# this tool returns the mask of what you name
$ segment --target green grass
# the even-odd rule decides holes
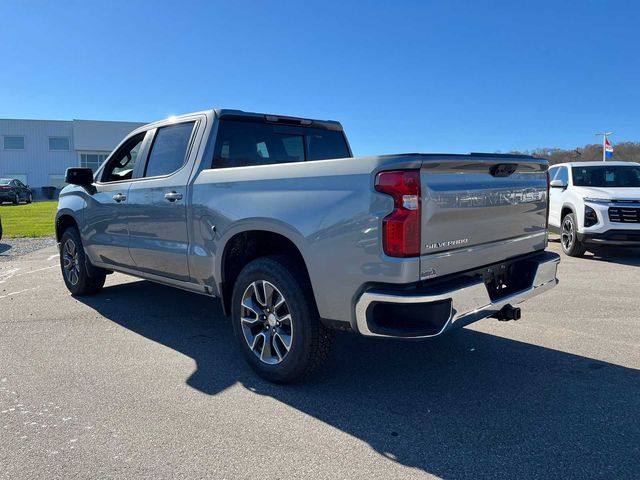
[[[57,201],[47,201],[28,204],[13,205],[5,204],[0,205],[0,218],[2,222],[3,232],[3,237],[39,237],[54,236],[54,226]]]

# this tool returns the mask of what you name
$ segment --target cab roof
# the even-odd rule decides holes
[[[292,125],[311,127],[339,131],[343,131],[343,127],[339,122],[331,120],[322,120],[263,113],[250,112],[234,109],[211,109],[207,110],[172,116],[147,124],[134,131],[149,129],[147,128],[163,125],[170,121],[174,121],[195,115],[204,115],[237,120],[243,120],[264,123],[270,123]]]
[[[264,123],[273,123],[313,127],[341,131],[344,129],[339,122],[331,120],[324,120],[287,116],[275,114],[248,112],[240,110],[228,109],[215,109],[214,112],[217,117],[222,118],[231,118],[241,120],[245,120]]]

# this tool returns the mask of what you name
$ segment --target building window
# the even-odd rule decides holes
[[[70,150],[70,144],[69,137],[49,137],[49,151],[66,151]]]
[[[60,189],[64,188],[66,186],[65,179],[65,175],[57,174],[53,174],[49,175],[49,185],[57,188]]]
[[[4,137],[3,148],[7,150],[25,150],[25,136],[11,136],[5,135]]]
[[[80,164],[81,167],[86,167],[90,168],[95,172],[105,160],[109,154],[95,154],[83,153],[79,156],[81,161]]]

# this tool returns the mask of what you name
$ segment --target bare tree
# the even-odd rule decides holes
[[[588,144],[581,148],[577,148],[572,150],[568,150],[557,148],[537,148],[531,151],[513,151],[508,153],[519,154],[525,154],[548,159],[551,164],[575,161],[600,161],[602,158],[602,144]],[[640,162],[640,142],[622,142],[614,144],[614,156],[612,160]]]

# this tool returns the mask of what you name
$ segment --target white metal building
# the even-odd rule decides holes
[[[39,187],[48,186],[63,187],[66,168],[74,166],[86,166],[95,169],[129,132],[142,125],[144,123],[83,120],[60,121],[49,120],[0,119],[0,177],[17,178],[34,189],[34,193],[39,193]]]

